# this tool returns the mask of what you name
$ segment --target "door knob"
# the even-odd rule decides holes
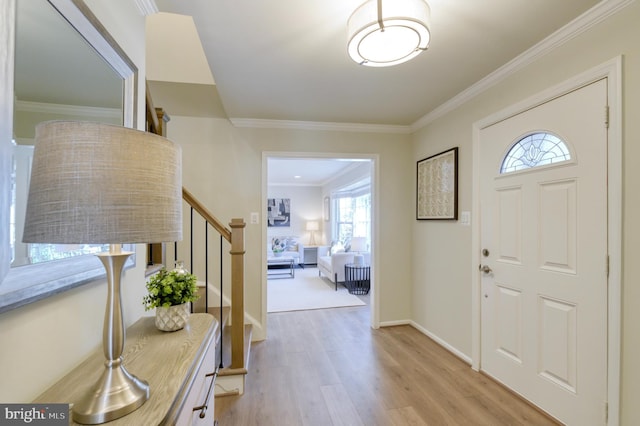
[[[487,265],[482,265],[478,268],[484,273],[488,273],[492,272],[492,269]]]

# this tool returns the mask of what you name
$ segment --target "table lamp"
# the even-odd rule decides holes
[[[356,253],[354,256],[353,261],[354,265],[360,266],[364,265],[364,257],[361,253],[367,250],[366,237],[353,237],[350,242],[351,246],[351,251]]]
[[[106,359],[100,378],[80,401],[73,401],[72,416],[76,422],[86,424],[104,423],[123,416],[139,408],[149,397],[148,383],[128,372],[123,365],[125,334],[120,288],[120,283],[124,264],[132,252],[121,251],[122,243],[152,243],[182,240],[181,151],[179,146],[160,136],[118,126],[97,123],[62,121],[43,122],[37,126],[23,241],[27,243],[94,244],[110,244],[110,251],[97,255],[105,267],[107,280],[107,297],[103,333],[103,352]]]
[[[317,221],[307,221],[306,226],[306,230],[310,232],[310,236],[309,245],[314,246],[316,245],[315,238],[315,232],[319,230],[319,222]]]

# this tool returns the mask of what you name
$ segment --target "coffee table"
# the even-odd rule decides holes
[[[274,279],[295,278],[294,258],[290,256],[271,256],[267,258],[267,279]],[[282,272],[273,272],[275,271],[284,271]]]

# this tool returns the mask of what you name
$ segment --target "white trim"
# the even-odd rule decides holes
[[[15,111],[27,112],[44,113],[79,116],[118,119],[119,121],[122,117],[122,110],[115,108],[109,108],[75,105],[56,104],[16,100],[15,105]]]
[[[159,12],[159,9],[157,5],[155,0],[133,0],[142,16],[147,16],[152,15]]]
[[[636,0],[602,0],[602,1],[532,47],[504,65],[428,113],[410,125],[392,125],[302,121],[258,119],[252,119],[236,117],[228,119],[235,127],[258,128],[291,129],[383,133],[411,134],[440,118],[471,100],[541,57],[549,53],[633,3]]]
[[[403,320],[387,321],[380,323],[380,327],[393,327],[397,326],[408,325],[414,328],[426,336],[431,339],[454,355],[470,365],[472,364],[472,359],[467,355],[463,353],[453,346],[451,345],[445,340],[434,334],[416,322],[415,321],[406,319],[407,320]]]
[[[136,66],[91,11],[82,0],[48,0],[51,4],[70,24],[105,60],[123,80],[123,127],[137,128],[137,98],[138,70]]]
[[[380,159],[378,154],[354,153],[301,152],[273,151],[262,151],[262,217],[267,217],[268,177],[268,158],[272,157],[311,158],[326,158],[367,159],[372,161],[371,176],[371,201],[372,205],[371,218],[372,227],[371,232],[371,267],[370,316],[370,326],[375,329],[380,328],[380,299],[377,284],[379,280],[380,261],[377,248],[381,244],[379,240],[380,231],[379,216],[379,179],[380,173],[379,169]],[[267,267],[266,250],[263,248],[261,258],[262,271],[261,300],[261,325],[263,333],[260,338],[266,339],[268,327],[267,322]],[[262,248],[266,247],[267,235],[267,227],[262,225],[261,234]]]
[[[434,341],[457,357],[459,358],[468,364],[471,364],[472,362],[471,358],[452,346],[447,342],[418,324],[412,320],[409,325],[416,329]]]
[[[238,128],[259,128],[282,129],[301,130],[324,131],[337,131],[367,133],[402,134],[409,134],[413,132],[410,126],[351,123],[323,122],[283,120],[256,119],[238,118],[229,118],[232,125]]]
[[[380,323],[379,326],[380,328],[407,325],[411,325],[413,321],[408,319],[404,319],[406,320],[401,320],[385,321]]]
[[[479,171],[480,133],[481,129],[576,89],[603,78],[608,78],[609,115],[610,119],[608,141],[608,239],[610,262],[608,292],[608,362],[607,373],[608,390],[608,425],[619,424],[620,414],[621,352],[621,296],[622,274],[622,77],[622,57],[617,57],[551,88],[478,121],[473,124],[472,159],[472,242],[471,246],[472,294],[472,358],[471,362],[473,370],[479,370],[481,365],[481,340],[480,336],[481,324],[481,288],[478,267],[480,263],[481,242],[480,227]]]
[[[82,0],[47,0],[61,15],[105,60],[123,79],[123,109],[122,122],[125,127],[133,127],[137,122],[137,87],[138,69]],[[67,268],[57,267],[59,273],[57,277],[39,270],[38,265],[31,265],[13,269],[21,271],[14,272],[10,269],[7,277],[2,277],[5,265],[0,265],[0,281],[4,291],[13,277],[24,274],[26,278],[18,278],[19,288],[23,291],[18,291],[13,294],[5,293],[0,296],[3,305],[0,310],[9,310],[39,300],[85,283],[99,279],[104,269],[100,264],[83,268],[75,268],[75,266],[87,266],[81,262],[75,265],[74,259],[70,259]],[[0,55],[0,78],[4,81],[10,79],[10,89],[6,89],[0,85],[0,92],[10,94],[3,100],[14,100],[13,83],[14,24],[13,20],[7,25],[8,31],[0,30],[0,40],[9,40],[8,46]],[[5,0],[0,7],[7,15],[0,18],[3,24],[15,11],[15,0]],[[0,134],[5,131],[5,125],[11,127],[11,123],[4,123],[4,117],[0,117]],[[28,278],[33,280],[33,287],[27,287],[24,282]],[[12,117],[14,107],[9,103],[10,111],[8,117]],[[131,256],[128,261],[135,265],[135,257]],[[5,208],[4,200],[0,200],[0,209]],[[69,275],[69,268],[74,268],[73,274]],[[0,108],[1,112],[7,105],[3,104]],[[44,264],[53,267],[54,262]],[[4,162],[3,152],[0,156]]]
[[[229,375],[220,375],[216,376],[214,392],[214,397],[220,395],[227,395],[232,394],[243,395],[245,388],[245,374],[239,373],[241,374]]]
[[[603,0],[601,2],[515,58],[441,105],[419,119],[410,126],[412,133],[454,110],[541,57],[551,52],[572,39],[593,27],[634,2],[636,0]]]

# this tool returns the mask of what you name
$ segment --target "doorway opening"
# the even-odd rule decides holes
[[[372,155],[309,153],[277,153],[263,153],[263,215],[266,219],[262,230],[264,254],[263,306],[266,320],[266,313],[290,310],[318,309],[333,307],[368,305],[372,327],[377,319],[375,297],[375,266],[371,261],[375,249],[376,221],[376,158]],[[345,280],[345,263],[351,265],[355,262],[368,269],[367,290],[354,291]],[[295,294],[303,281],[313,282],[325,294],[316,298],[301,290],[299,295]],[[337,260],[342,256],[351,258],[342,263]],[[275,298],[283,296],[286,300],[282,303]],[[296,295],[302,301],[296,308]],[[286,307],[290,301],[294,307]]]

